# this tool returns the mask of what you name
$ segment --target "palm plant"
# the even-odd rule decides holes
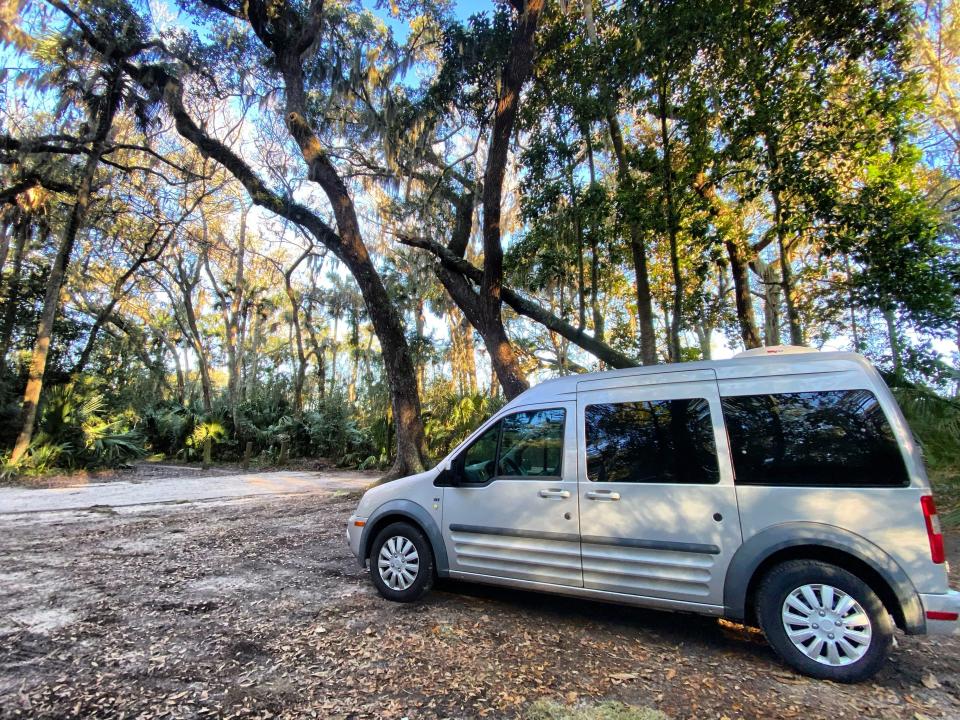
[[[106,416],[107,404],[105,398],[97,393],[85,394],[74,384],[54,388],[48,392],[41,416],[39,442],[32,454],[45,452],[38,449],[46,445],[59,448],[54,457],[63,460],[67,467],[106,465],[116,466],[142,457],[145,453],[141,434],[127,426],[127,421],[122,417],[111,418]]]

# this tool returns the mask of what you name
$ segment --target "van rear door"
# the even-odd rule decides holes
[[[718,614],[722,612],[724,578],[729,561],[741,542],[740,522],[716,378],[713,370],[688,370],[580,382],[578,386],[577,407],[581,549],[584,587],[648,598],[655,604],[681,608],[690,604],[714,606]]]

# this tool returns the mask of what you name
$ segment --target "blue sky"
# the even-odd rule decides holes
[[[459,0],[453,3],[453,9],[455,17],[462,22],[479,13],[492,12],[495,7],[495,0]],[[390,27],[399,41],[403,41],[407,34],[407,27],[405,22],[392,18],[387,7],[377,9],[375,1],[363,0],[364,6],[368,7]]]
[[[458,19],[465,20],[474,14],[494,9],[494,3],[489,0],[461,0],[458,2],[454,3],[454,9]]]

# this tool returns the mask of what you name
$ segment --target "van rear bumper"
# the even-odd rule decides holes
[[[943,594],[920,594],[920,599],[923,606],[926,623],[926,630],[928,634],[943,635],[960,634],[960,591],[950,590]]]

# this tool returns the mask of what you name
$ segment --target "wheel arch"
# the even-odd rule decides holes
[[[370,545],[380,530],[393,522],[400,521],[409,523],[421,531],[427,538],[434,556],[434,565],[438,575],[444,577],[448,575],[449,570],[445,548],[439,527],[428,511],[420,505],[410,500],[392,500],[380,506],[368,517],[360,538],[358,558],[361,565],[365,566],[370,553]]]
[[[797,559],[819,560],[839,566],[858,576],[874,590],[901,629],[910,634],[923,634],[926,628],[922,605],[912,582],[895,560],[877,546],[862,537],[840,529],[814,523],[788,523],[769,528],[752,537],[737,550],[727,570],[724,587],[724,604],[727,617],[740,621],[755,621],[753,606],[757,589],[764,574],[779,563]]]

